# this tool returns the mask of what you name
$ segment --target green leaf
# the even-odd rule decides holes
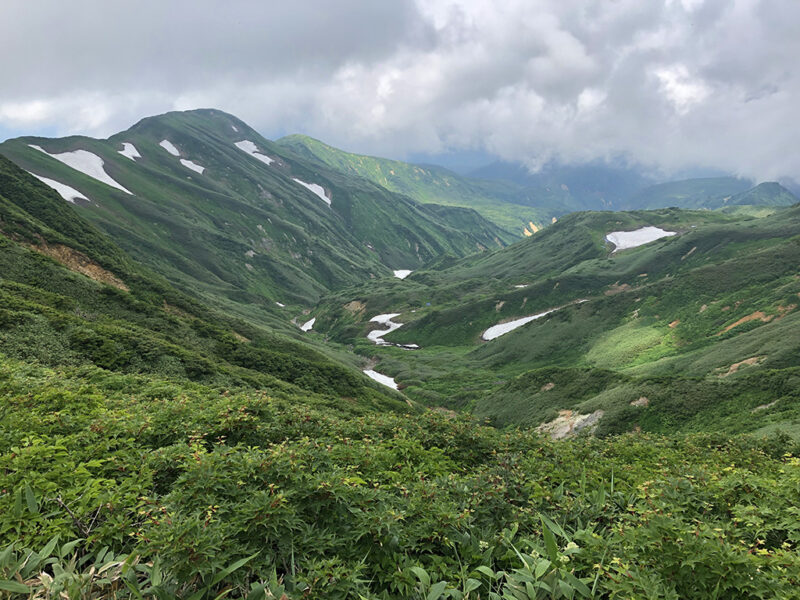
[[[55,535],[45,546],[39,553],[39,554],[43,559],[51,556],[53,550],[58,542],[59,536]]]
[[[563,578],[568,581],[582,596],[587,597],[592,597],[592,592],[584,582],[580,580],[571,573],[567,572]]]
[[[479,565],[475,570],[485,575],[491,579],[495,579],[496,575],[494,571],[490,568],[489,567],[484,565]]]
[[[552,562],[546,559],[540,559],[537,563],[535,567],[534,573],[536,580],[541,579],[548,569],[552,564]]]
[[[560,536],[564,538],[568,537],[560,525],[553,521],[548,517],[543,514],[539,514],[540,518],[550,529],[554,534]]]
[[[425,600],[438,600],[441,596],[445,589],[447,585],[447,581],[440,581],[432,586]]]
[[[34,493],[30,485],[26,483],[24,489],[25,498],[27,505],[28,509],[31,513],[38,514],[38,504]]]
[[[243,566],[257,556],[258,552],[250,556],[239,560],[234,563],[219,573],[214,577],[212,581],[211,586],[216,585],[226,577]]]
[[[59,558],[64,558],[67,554],[72,552],[77,545],[83,540],[81,538],[68,542],[61,546],[59,553]]]
[[[158,587],[161,583],[162,579],[162,575],[160,565],[160,561],[157,555],[153,561],[150,578],[152,587]]]
[[[542,531],[546,549],[549,557],[553,562],[557,562],[559,558],[558,553],[558,546],[554,535],[541,516],[540,517],[543,530]]]
[[[558,586],[562,594],[567,598],[571,600],[574,596],[574,589],[567,582],[563,580],[558,580]]]
[[[417,566],[412,566],[409,570],[416,575],[422,584],[426,587],[430,586],[430,578],[426,571],[422,568]]]
[[[26,594],[30,593],[30,588],[23,584],[14,581],[6,580],[0,580],[0,590],[8,591],[13,593]]]
[[[482,585],[480,581],[472,578],[468,578],[464,585],[463,591],[465,594],[478,589]]]

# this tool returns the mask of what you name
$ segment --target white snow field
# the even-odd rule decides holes
[[[394,277],[401,279],[404,279],[414,271],[411,270],[402,269],[400,270],[395,270],[393,271]]]
[[[69,186],[48,178],[37,175],[31,172],[28,172],[33,176],[59,193],[63,199],[74,204],[76,199],[89,200],[82,193]]]
[[[305,332],[307,332],[311,330],[312,329],[315,322],[316,318],[312,318],[301,326],[300,329]]]
[[[616,231],[608,234],[605,239],[616,246],[612,253],[622,250],[637,247],[664,237],[676,235],[676,232],[671,232],[652,226],[648,226],[632,231]]]
[[[331,199],[326,195],[323,187],[317,184],[310,184],[302,181],[296,178],[293,178],[294,181],[306,188],[316,195],[320,198],[330,206],[331,206]]]
[[[536,320],[551,313],[571,305],[583,303],[589,301],[585,299],[581,299],[562,306],[556,307],[540,313],[493,326],[487,329],[482,335],[482,339],[489,341],[497,338],[526,324],[531,321]]]
[[[375,330],[368,333],[367,338],[378,345],[392,345],[392,344],[382,339],[383,336],[399,328],[404,324],[391,321],[393,320],[391,319],[398,316],[402,313],[390,313],[388,314],[380,314],[370,319],[370,322],[376,322],[387,327],[387,330]]]
[[[482,338],[487,341],[495,339],[534,320],[538,319],[558,309],[550,309],[550,310],[534,315],[522,318],[512,321],[496,325],[489,328],[482,334]]]
[[[384,385],[393,389],[398,390],[398,386],[393,378],[382,374],[370,369],[363,371],[367,376],[376,381]]]
[[[184,159],[180,159],[180,163],[187,168],[200,174],[204,173],[205,167],[199,165],[190,160]]]
[[[85,150],[78,150],[57,154],[51,154],[39,146],[33,145],[29,146],[44,153],[92,178],[133,196],[133,194],[109,176],[103,168],[104,162],[102,158],[92,153]]]
[[[141,158],[141,155],[132,143],[125,142],[123,145],[123,150],[118,151],[118,153],[134,161],[137,158]]]
[[[264,163],[268,165],[276,161],[275,160],[266,155],[261,153],[256,145],[252,141],[244,140],[235,143],[236,147]]]
[[[282,308],[286,307],[284,306],[286,305],[280,302],[276,301],[275,304]]]
[[[164,139],[159,143],[159,147],[160,146],[173,156],[178,157],[180,156],[180,153],[176,147],[168,140]]]

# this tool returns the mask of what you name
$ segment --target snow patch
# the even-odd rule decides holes
[[[141,158],[140,154],[133,144],[125,142],[121,145],[123,145],[123,150],[118,151],[118,153],[130,159],[135,161],[136,158]]]
[[[376,381],[382,384],[395,390],[398,390],[398,386],[393,378],[382,374],[370,369],[368,369],[363,371],[367,376]]]
[[[29,144],[29,146],[44,153],[92,178],[133,196],[133,194],[109,176],[103,168],[104,162],[102,158],[92,153],[85,150],[78,150],[57,154],[51,154],[39,146]]]
[[[231,127],[234,132],[238,132],[239,131],[237,127],[233,125],[231,125]]]
[[[307,332],[311,330],[317,318],[313,318],[308,321],[299,327],[302,331]]]
[[[676,232],[666,231],[657,227],[649,226],[632,231],[617,231],[607,234],[606,240],[616,246],[612,253],[622,250],[637,247],[664,237],[676,235]]]
[[[285,307],[285,304],[276,301],[275,304],[282,308]]]
[[[558,309],[550,309],[550,310],[534,315],[522,318],[512,321],[496,325],[489,328],[482,334],[482,338],[487,341],[495,339],[526,324],[549,314]]]
[[[159,143],[159,147],[160,146],[173,156],[178,157],[180,156],[180,153],[176,147],[168,140],[164,139]]]
[[[392,344],[382,339],[383,336],[401,327],[404,324],[393,322],[391,319],[400,315],[402,313],[391,313],[387,314],[380,314],[370,319],[370,322],[375,322],[387,327],[387,330],[375,330],[368,333],[367,338],[369,339],[378,345],[392,345]]]
[[[268,165],[276,161],[274,159],[260,152],[257,146],[252,141],[244,140],[235,143],[236,147],[264,163]]]
[[[190,160],[184,159],[180,159],[180,163],[187,168],[200,174],[204,173],[205,167],[199,165]]]
[[[543,317],[564,307],[560,306],[537,314],[525,317],[508,322],[498,324],[487,329],[482,335],[482,339],[489,341],[495,339],[532,321]],[[588,301],[583,299],[570,304],[578,304]]]
[[[74,204],[76,199],[89,200],[82,193],[69,186],[48,178],[37,175],[31,172],[28,172],[33,176],[45,184],[53,189],[61,195],[63,199]]]
[[[404,279],[414,271],[411,270],[402,269],[400,270],[395,270],[393,271],[394,277],[401,279]]]
[[[310,184],[302,181],[296,178],[293,178],[294,181],[306,188],[316,195],[320,198],[330,206],[331,206],[331,199],[326,195],[323,187],[317,184]]]

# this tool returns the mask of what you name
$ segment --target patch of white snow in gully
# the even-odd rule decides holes
[[[247,140],[243,140],[235,143],[236,147],[260,161],[268,165],[272,164],[275,160],[259,151],[258,147],[251,141]]]
[[[63,199],[74,204],[76,199],[89,200],[82,193],[67,185],[51,179],[34,174],[36,173],[28,172],[42,182],[53,189],[61,195]]]
[[[302,181],[296,178],[293,178],[294,181],[306,188],[323,200],[329,206],[331,206],[331,199],[326,195],[323,187],[317,184],[312,183],[310,184]]]
[[[176,147],[168,140],[164,139],[159,143],[159,147],[160,146],[173,156],[178,157],[180,156],[180,153]]]
[[[538,319],[572,304],[578,304],[588,301],[584,299],[576,301],[564,306],[556,307],[540,313],[493,326],[487,329],[482,335],[482,339],[489,341],[497,338],[530,322]]]
[[[317,318],[313,318],[308,321],[299,327],[302,331],[307,332],[311,330]]]
[[[404,324],[393,322],[391,319],[400,315],[402,313],[390,313],[388,314],[380,314],[370,319],[370,322],[375,322],[388,327],[384,330],[375,330],[368,333],[367,338],[378,345],[392,345],[392,344],[382,339],[383,336],[401,327]]]
[[[118,151],[118,153],[134,161],[137,158],[141,158],[141,155],[133,144],[125,142],[121,145],[123,145],[123,150]]]
[[[190,160],[184,159],[180,159],[180,163],[185,167],[200,174],[204,173],[205,167],[197,164]]]
[[[42,152],[80,172],[92,178],[131,195],[134,195],[108,175],[103,168],[104,162],[102,158],[92,153],[85,150],[78,150],[56,154],[51,154],[39,146],[33,145],[28,145],[31,147]]]
[[[676,235],[676,232],[672,232],[666,231],[657,227],[649,226],[632,231],[617,231],[607,234],[606,240],[616,246],[612,253],[622,250],[637,247],[651,242],[661,238]]]
[[[401,279],[404,279],[414,271],[411,270],[402,269],[400,270],[395,270],[393,271],[394,277]]]
[[[370,369],[363,371],[367,376],[376,381],[382,384],[395,390],[398,390],[398,386],[393,378],[382,374]]]

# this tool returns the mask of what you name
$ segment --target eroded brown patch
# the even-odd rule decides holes
[[[366,307],[365,303],[355,300],[344,305],[343,308],[352,314],[355,315],[363,313],[365,311]]]
[[[724,328],[724,329],[716,334],[718,336],[729,331],[738,326],[751,321],[760,320],[763,322],[770,322],[774,317],[774,315],[767,315],[762,311],[755,311],[755,312],[740,319]]]
[[[129,291],[128,287],[116,276],[82,253],[70,247],[60,244],[51,245],[42,239],[39,244],[28,246],[33,250],[50,257],[73,271],[80,273],[94,280],[111,286],[124,291]]]
[[[555,386],[554,382],[549,382],[547,383],[541,387],[541,391],[544,392],[552,390]]]
[[[725,377],[735,373],[743,366],[752,366],[758,364],[766,358],[765,356],[755,356],[750,358],[734,363],[728,367],[727,371],[720,373],[719,377]]]
[[[669,324],[669,327],[673,329],[679,324],[680,324],[680,320],[675,320]]]

